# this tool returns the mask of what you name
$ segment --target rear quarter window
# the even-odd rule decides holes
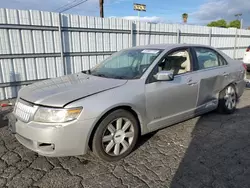
[[[227,65],[228,64],[226,60],[219,54],[218,53],[219,61],[220,66]]]

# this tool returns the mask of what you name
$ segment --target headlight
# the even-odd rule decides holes
[[[68,109],[61,109],[51,108],[39,107],[34,117],[34,121],[48,123],[59,123],[71,121],[76,119],[80,114],[82,110],[82,108],[81,107]]]

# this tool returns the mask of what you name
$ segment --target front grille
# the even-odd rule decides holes
[[[34,114],[35,110],[36,110],[35,107],[27,105],[19,101],[16,104],[14,113],[18,119],[19,119],[24,122],[28,122],[33,114]]]

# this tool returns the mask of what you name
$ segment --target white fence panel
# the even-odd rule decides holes
[[[41,12],[36,10],[31,10],[30,13],[31,21],[31,25],[42,25]]]
[[[55,78],[57,76],[56,73],[56,69],[55,58],[53,57],[51,58],[46,58],[46,63],[47,73],[47,77],[50,78]]]
[[[52,31],[44,31],[43,33],[44,37],[44,41],[45,53],[54,53],[54,48],[53,35]]]
[[[23,53],[34,53],[33,45],[32,34],[30,30],[21,30],[21,36],[23,48]]]
[[[110,42],[110,34],[108,33],[104,33],[103,36],[104,51],[108,52],[106,51],[111,51]]]
[[[24,61],[25,66],[26,70],[26,76],[27,80],[35,80],[37,79],[37,75],[36,73],[37,71],[35,63],[35,59],[33,58],[26,58]]]
[[[86,32],[80,32],[80,38],[81,48],[81,52],[88,52],[89,50],[89,44],[88,33]]]
[[[20,30],[9,30],[9,35],[10,39],[11,49],[12,54],[21,54],[22,52],[22,44],[20,34]]]
[[[71,33],[72,39],[72,52],[80,52],[81,50],[80,34],[79,32],[73,32]]]
[[[14,72],[12,73],[15,80],[16,81],[25,81],[26,79],[26,71],[24,65],[23,59],[13,59]]]
[[[20,24],[29,25],[30,25],[30,18],[29,11],[23,10],[18,10],[19,22]]]
[[[47,70],[45,60],[45,58],[37,58],[35,59],[37,71],[37,78],[40,79],[46,79],[47,77]]]
[[[62,63],[60,58],[58,56],[56,59],[55,57],[56,69],[57,77],[65,75],[64,74],[64,70],[63,63]]]
[[[44,47],[43,32],[41,31],[32,31],[34,45],[35,53],[44,53]]]
[[[96,33],[96,46],[97,44],[96,49],[97,52],[104,51],[103,48],[104,44],[103,43],[103,33]]]
[[[108,57],[113,53],[122,49],[139,45],[156,44],[162,44],[187,43],[211,45],[220,49],[233,58],[242,59],[246,48],[250,45],[250,31],[246,30],[237,30],[233,28],[228,29],[222,28],[212,28],[204,26],[187,25],[179,24],[157,24],[126,20],[117,18],[104,18],[64,14],[31,10],[21,10],[5,9],[1,8],[0,11],[0,78],[0,100],[8,98],[15,97],[17,92],[21,86],[12,86],[15,82],[20,81],[25,84],[28,81],[38,80],[52,78],[61,76],[67,73],[73,73],[89,69]]]
[[[9,38],[8,31],[7,29],[0,29],[0,54],[9,54],[11,53],[10,48]]]
[[[15,79],[13,75],[14,71],[13,61],[10,59],[1,59],[0,62],[2,71],[1,72],[3,73],[2,76],[3,83],[10,82],[15,82]]]
[[[82,56],[82,70],[89,70],[90,69],[90,65],[89,56]]]

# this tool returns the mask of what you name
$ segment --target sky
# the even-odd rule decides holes
[[[188,21],[189,24],[201,25],[205,25],[211,21],[222,19],[229,21],[234,20],[237,13],[242,13],[243,23],[243,27],[247,27],[250,26],[250,0],[104,0],[104,17],[121,17],[134,20],[138,18],[138,12],[133,10],[133,3],[137,3],[146,4],[147,8],[146,12],[140,12],[140,20],[153,22],[176,23],[181,23],[182,21],[181,15],[187,12],[189,16]],[[29,9],[47,11],[56,11],[60,7],[68,3],[82,1],[80,0],[0,0],[1,8],[24,9]],[[87,0],[86,2],[72,9],[65,12],[65,13],[76,14],[91,16],[99,16],[99,0]]]

